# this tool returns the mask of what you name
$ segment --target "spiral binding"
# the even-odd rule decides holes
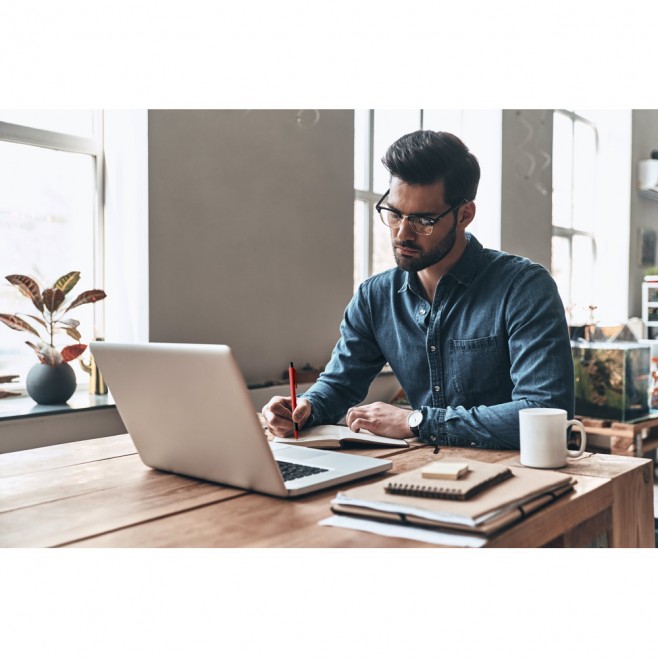
[[[412,496],[416,497],[445,499],[466,500],[471,498],[479,493],[483,490],[491,486],[507,479],[513,475],[511,469],[507,469],[472,487],[471,489],[464,490],[459,488],[442,486],[440,487],[433,485],[422,485],[411,483],[398,483],[394,482],[388,483],[385,487],[385,492],[390,494]]]
[[[391,483],[385,486],[385,491],[392,494],[431,498],[458,498],[464,495],[459,489],[453,488],[441,487],[422,485],[398,483]]]

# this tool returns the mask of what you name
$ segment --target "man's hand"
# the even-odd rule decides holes
[[[312,408],[310,402],[304,398],[298,398],[294,415],[293,417],[291,397],[275,396],[262,408],[262,413],[268,428],[273,435],[280,437],[288,437],[293,435],[293,422],[297,422],[300,430],[308,419],[311,413]]]
[[[381,402],[376,402],[371,404],[350,408],[346,416],[347,425],[354,432],[364,429],[378,435],[393,438],[413,438],[414,436],[408,424],[408,418],[410,411],[399,407]]]

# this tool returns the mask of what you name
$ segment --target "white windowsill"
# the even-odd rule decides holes
[[[24,390],[14,389],[22,395],[0,399],[0,453],[11,452],[39,447],[125,433],[125,429],[110,395],[100,396],[90,395],[86,385],[80,385],[68,403],[57,405],[39,405],[32,400]],[[5,390],[11,390],[10,386],[4,385]]]

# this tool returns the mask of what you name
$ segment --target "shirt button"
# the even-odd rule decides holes
[[[435,352],[436,350],[436,346],[432,345],[431,347],[430,345],[430,350],[431,352]]]
[[[420,315],[424,315],[426,312],[427,311],[423,308],[421,308],[419,312]]]
[[[429,436],[430,440],[434,441],[436,440],[436,436],[432,434],[432,435]]]
[[[437,392],[439,392],[441,389],[442,388],[438,385],[434,387],[434,391]]]
[[[471,442],[470,445],[471,447],[475,447],[478,445],[474,442]]]

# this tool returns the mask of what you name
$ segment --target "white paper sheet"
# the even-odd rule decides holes
[[[425,529],[409,526],[399,525],[339,515],[334,515],[320,521],[318,525],[337,527],[363,531],[384,536],[408,539],[447,546],[460,547],[482,547],[486,542],[486,538],[464,533],[452,533]]]

